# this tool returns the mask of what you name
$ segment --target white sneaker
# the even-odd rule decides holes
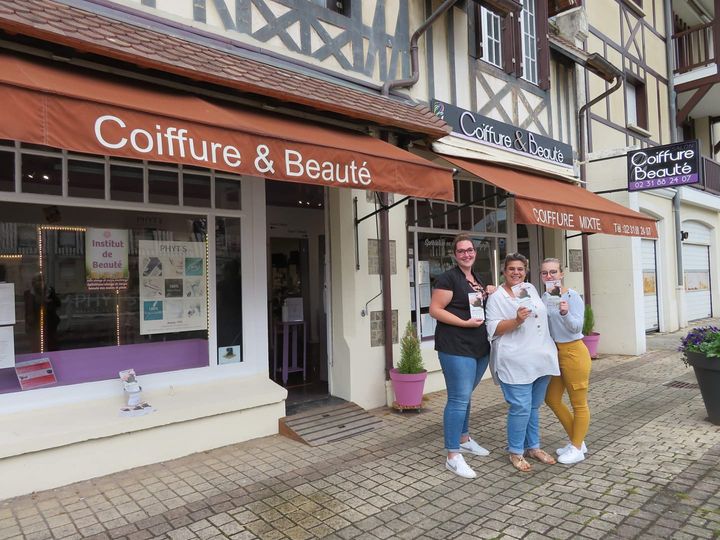
[[[578,463],[584,460],[585,456],[583,452],[575,447],[571,445],[569,449],[567,449],[561,454],[559,456],[557,460],[560,463],[568,465]]]
[[[464,459],[462,455],[458,454],[453,459],[447,459],[445,465],[447,469],[459,476],[470,479],[476,478],[476,474],[467,464]]]
[[[556,450],[556,454],[559,456],[566,452],[568,450],[572,447],[574,447],[572,443],[570,441],[568,444],[563,447]],[[587,453],[587,448],[584,441],[583,440],[580,451],[584,454]]]
[[[479,456],[487,456],[491,453],[488,450],[481,446],[475,441],[470,438],[465,442],[460,444],[459,453],[468,453],[473,454]]]

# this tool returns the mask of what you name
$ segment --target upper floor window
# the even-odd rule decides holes
[[[350,16],[351,12],[350,7],[351,0],[311,0],[316,4],[325,7],[330,10],[346,16]]]
[[[522,47],[523,61],[523,78],[533,83],[538,83],[538,77],[537,37],[535,0],[524,0],[521,16]]]
[[[469,2],[470,37],[469,48],[470,55],[494,65],[507,73],[524,79],[545,89],[549,88],[549,49],[547,37],[547,2],[542,0],[483,0],[479,2]]]
[[[481,7],[482,41],[482,59],[498,67],[503,68],[502,49],[502,41],[501,28],[502,22],[500,16],[484,7]]]
[[[626,117],[628,125],[644,129],[648,128],[647,100],[645,84],[641,80],[626,74],[625,89],[626,87]]]

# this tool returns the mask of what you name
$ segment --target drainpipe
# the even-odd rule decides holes
[[[672,0],[664,0],[666,39],[666,62],[668,77],[669,117],[670,139],[671,143],[677,142],[677,99],[674,87],[674,45],[672,37],[673,32],[672,11]],[[672,200],[676,246],[676,267],[677,271],[676,288],[676,300],[678,308],[678,322],[680,328],[687,325],[686,317],[683,272],[682,247],[681,216],[681,202],[682,194],[681,187],[677,187]]]
[[[411,77],[407,79],[402,79],[385,82],[382,89],[382,95],[388,96],[391,90],[397,88],[407,88],[414,85],[419,80],[418,41],[421,35],[443,14],[456,4],[460,0],[445,0],[430,16],[411,36],[410,43]]]
[[[592,106],[620,88],[622,81],[622,75],[618,72],[614,77],[614,85],[610,88],[589,102],[580,107],[578,111],[576,120],[578,129],[579,147],[580,177],[583,186],[587,188],[586,177],[586,155],[587,157],[585,135],[586,129],[589,130],[589,122],[584,121],[585,112]],[[583,282],[585,305],[591,305],[591,287],[589,257],[589,249],[588,234],[583,234],[581,238],[582,246],[583,270]]]

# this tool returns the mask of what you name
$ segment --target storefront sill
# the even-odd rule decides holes
[[[228,378],[200,384],[159,389],[144,392],[144,397],[156,410],[143,417],[119,417],[119,411],[123,403],[121,397],[97,399],[36,410],[20,412],[0,416],[2,420],[0,459],[61,447],[78,443],[138,432],[215,416],[271,405],[280,405],[284,412],[284,401],[288,395],[286,390],[264,376]],[[277,421],[272,427],[277,432]]]

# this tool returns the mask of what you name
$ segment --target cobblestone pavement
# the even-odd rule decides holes
[[[430,539],[517,538],[720,538],[720,428],[708,423],[698,389],[666,386],[671,381],[695,382],[693,372],[682,364],[676,351],[665,349],[634,357],[609,356],[594,361],[590,395],[592,416],[588,460],[570,467],[536,465],[533,474],[521,474],[511,467],[504,452],[506,408],[498,388],[489,381],[482,382],[475,393],[471,428],[476,439],[493,452],[487,458],[470,457],[468,461],[479,474],[476,480],[463,480],[444,470],[441,426],[445,392],[429,395],[423,413],[401,413],[382,408],[372,412],[384,421],[381,428],[339,443],[313,448],[277,435],[2,502],[0,506],[0,539],[36,540],[81,538],[186,539],[426,538]],[[545,448],[551,450],[564,442],[561,426],[545,406],[541,417]]]

